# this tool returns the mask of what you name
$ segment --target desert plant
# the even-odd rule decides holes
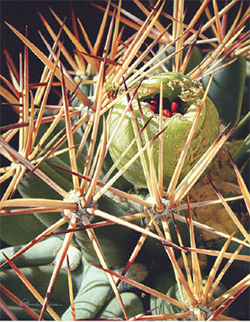
[[[80,43],[73,10],[73,31],[52,11],[60,27],[57,35],[40,13],[41,18],[54,41],[52,48],[42,35],[49,52],[48,57],[14,27],[8,26],[24,43],[24,64],[20,66],[20,76],[11,62],[10,54],[5,50],[12,83],[0,76],[7,87],[0,87],[1,94],[18,114],[19,121],[1,129],[5,131],[0,138],[1,153],[11,164],[1,169],[3,174],[1,181],[12,178],[0,202],[3,232],[0,237],[10,246],[2,250],[1,265],[2,293],[1,308],[5,313],[4,318],[25,319],[30,315],[34,319],[51,319],[58,320],[128,318],[143,320],[190,319],[208,320],[230,316],[237,317],[230,308],[231,304],[249,285],[249,274],[246,267],[249,261],[249,235],[246,231],[250,207],[249,193],[237,165],[244,175],[248,138],[236,150],[233,156],[228,151],[228,160],[231,164],[238,187],[238,195],[224,197],[210,176],[217,169],[212,164],[221,149],[234,133],[238,124],[219,129],[219,118],[215,106],[207,96],[212,97],[215,75],[225,70],[230,74],[234,61],[227,62],[228,57],[244,60],[249,48],[249,33],[242,30],[250,12],[249,8],[242,14],[241,5],[232,24],[226,31],[226,18],[237,1],[230,2],[220,11],[215,0],[212,5],[213,17],[208,1],[204,1],[188,24],[184,23],[184,1],[174,1],[173,16],[164,11],[164,1],[144,3],[134,1],[146,16],[143,22],[118,5],[108,2],[96,42],[92,45],[80,20],[79,25],[89,50]],[[230,233],[216,226],[217,211],[211,215],[211,225],[200,222],[196,212],[196,208],[209,207],[221,203],[236,232]],[[34,85],[29,83],[29,49],[44,63],[44,69],[38,84]],[[217,198],[211,197],[205,188],[205,199],[190,202],[189,194],[207,179]],[[75,47],[74,60],[68,53],[60,39],[64,30]],[[122,41],[123,31],[118,28],[123,21],[137,30],[129,39]],[[61,99],[56,105],[49,104],[49,95],[53,87],[60,85]],[[241,265],[243,276],[224,286],[225,276],[229,276]],[[25,220],[19,233],[11,233],[12,217]],[[240,99],[235,97],[235,102],[230,108],[233,120],[239,119]],[[197,29],[196,25],[204,11],[209,16],[209,21]],[[209,43],[214,49],[202,59],[200,48]],[[239,199],[247,217],[232,210]],[[18,150],[10,146],[10,140],[16,135],[20,136]],[[63,53],[74,71],[68,71],[60,61]],[[204,231],[213,234],[211,250],[204,237]],[[227,107],[221,106],[219,110],[220,118],[226,122]],[[102,54],[100,48],[106,25],[108,29]],[[210,39],[205,32],[211,27],[217,37]],[[194,49],[199,51],[198,67],[194,62]],[[41,308],[33,310],[30,303],[38,301]],[[204,89],[198,81],[210,77]],[[240,73],[243,78],[240,84],[241,98],[244,84],[244,73]],[[162,19],[170,19],[168,27],[163,27]],[[16,190],[21,194],[20,198],[13,197]],[[20,284],[17,293],[14,287]],[[170,61],[171,71],[167,70]],[[248,312],[247,304],[243,311]],[[168,32],[171,24],[172,34]]]

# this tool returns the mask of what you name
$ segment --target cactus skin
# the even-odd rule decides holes
[[[103,227],[97,229],[96,234],[110,267],[120,266],[124,266],[130,255],[139,237],[137,233],[127,228],[114,225]],[[41,197],[53,199],[59,199],[63,198],[32,173],[25,181],[20,184],[19,191],[23,197]],[[64,171],[56,168],[51,165],[52,162],[65,168],[67,168],[68,164],[64,162],[64,158],[53,157],[51,161],[46,161],[40,165],[40,169],[54,181],[67,191],[70,191],[73,187],[71,180],[71,175]],[[100,264],[95,251],[89,238],[86,231],[83,230],[75,232],[75,238],[87,260],[97,265]],[[101,210],[106,211],[115,216],[123,216],[128,215],[118,203],[106,196],[102,196],[98,202],[97,207]],[[55,221],[60,219],[62,215],[61,213],[42,213],[35,215],[47,226],[52,225]],[[127,187],[132,186],[123,179],[119,184]],[[66,224],[59,228],[60,231],[68,228]],[[101,220],[97,216],[93,222],[97,222]],[[126,248],[124,251],[124,246],[126,243]]]
[[[62,240],[60,238],[51,236],[52,237],[47,238],[36,244],[27,251],[13,261],[14,264],[19,268],[23,267],[27,267],[41,265],[46,265],[51,264],[55,257],[56,253],[60,248],[62,244]],[[19,246],[4,248],[4,254],[8,256],[8,258],[12,257],[16,252],[23,248],[24,245],[19,245]],[[1,252],[0,257],[0,266],[6,261],[4,257]]]
[[[49,158],[39,165],[39,169],[59,186],[66,191],[69,191],[73,189],[72,175],[67,172],[52,165],[53,163],[67,169],[70,169],[70,161],[68,151],[63,153]],[[62,196],[58,194],[55,190],[50,187],[42,180],[33,173],[18,185],[18,191],[23,198],[45,198],[62,200]],[[37,218],[45,227],[49,227],[61,218],[61,213],[34,213]],[[82,153],[77,160],[77,166],[80,173],[84,170],[85,160],[82,154],[86,153],[86,148],[84,148]],[[52,139],[55,135],[65,127],[65,122],[60,121],[50,135],[48,139]],[[45,124],[41,124],[36,141],[38,143],[43,135],[48,130],[48,126]],[[75,132],[73,136],[74,142],[76,144],[80,144],[82,135],[79,132]],[[33,231],[32,222],[28,221],[26,229]],[[60,149],[67,148],[67,143],[65,142],[61,145]],[[68,229],[66,224],[59,229],[62,230]],[[20,242],[15,244],[17,245],[25,242]],[[46,116],[51,115],[46,112]],[[28,170],[25,174],[29,174]],[[28,241],[32,239],[31,237]]]
[[[241,171],[241,175],[249,191],[250,187],[250,182],[249,165],[250,145],[250,134],[248,134],[248,135],[244,140],[233,156],[233,159],[237,166]]]
[[[250,99],[250,61],[249,56],[247,60],[246,58],[246,76],[244,90],[242,105],[241,109],[242,113],[240,114],[245,115],[248,113],[249,113]]]
[[[84,84],[84,81],[88,81],[94,79],[90,76],[84,75],[85,74],[81,74],[77,76],[74,79],[77,84],[80,82],[82,83],[78,86],[86,97],[90,97],[93,96],[95,88],[94,84]],[[72,102],[71,101],[72,106],[76,107],[80,107],[82,104],[80,100],[76,97],[75,97]]]
[[[79,87],[85,95],[87,97],[91,100],[94,94],[96,87],[95,83],[93,84],[84,84],[84,81],[91,81],[89,80],[95,81],[97,76],[98,75],[92,75],[88,76],[82,73],[74,78],[74,79],[78,85],[79,82],[83,82],[79,85]],[[124,191],[128,191],[132,189],[133,189],[133,185],[129,182],[122,176],[116,180],[112,186],[116,188]],[[100,182],[102,179],[111,167],[112,167],[113,163],[112,159],[108,151],[107,152],[105,158],[103,161],[103,164],[102,169],[100,175]],[[100,117],[96,141],[99,142],[102,134],[103,125],[103,121]],[[71,105],[75,107],[82,107],[82,103],[77,97],[72,101]],[[84,135],[86,128],[86,124],[85,124],[81,127],[81,131],[83,135]],[[115,175],[118,172],[116,168],[111,175]],[[90,142],[90,134],[87,139],[87,146]],[[95,154],[96,152],[97,144],[96,143],[95,150]],[[107,112],[106,115],[108,114]]]
[[[155,309],[155,313],[158,314],[170,314],[181,313],[181,309],[174,305],[159,298],[154,297],[156,296],[151,296],[150,305],[151,305],[151,309]],[[175,282],[173,285],[174,276],[173,275],[173,280],[166,276],[165,288],[168,288],[166,295],[172,298],[177,300],[182,301],[182,298],[179,291],[178,286]],[[219,283],[215,290],[213,297],[217,298],[226,292],[226,288],[220,283]],[[202,280],[202,284],[204,288],[207,278],[207,277],[203,276]],[[185,301],[186,299],[186,295],[183,285],[182,288]],[[227,314],[226,309],[223,313]],[[190,313],[193,314],[191,310],[190,309]],[[176,321],[179,319],[172,319]],[[206,320],[208,317],[210,316],[206,316]],[[209,309],[209,304],[208,307]],[[201,311],[202,313],[202,308]]]
[[[115,297],[108,302],[108,298],[112,289],[105,273],[105,272],[91,265],[83,258],[84,265],[84,269],[81,286],[74,300],[75,305],[76,319],[89,319],[113,317],[123,317],[123,312],[117,299]],[[127,314],[131,317],[135,315],[143,312],[143,306],[138,296],[133,293],[125,292],[122,296]],[[62,316],[62,320],[70,321],[72,318],[71,311],[71,307],[69,307]]]
[[[109,266],[112,267],[119,267],[125,265],[139,238],[139,233],[133,231],[125,227],[117,225],[108,225],[110,226],[96,228],[95,233],[103,252]],[[91,242],[85,230],[75,231],[75,238],[76,242],[80,245],[82,252],[87,260],[92,263],[99,265],[100,263],[95,252]],[[110,198],[104,195],[100,198],[98,202],[97,207],[101,210],[118,217],[128,215],[128,213],[124,211],[121,206]],[[95,220],[90,223],[102,220],[95,217]]]
[[[104,271],[101,270],[92,266],[84,259],[84,269],[83,273],[81,286],[74,300],[75,305],[76,319],[91,319],[95,318],[98,313],[104,305],[111,291],[111,287]],[[72,318],[71,311],[71,307],[69,306],[62,316],[62,320],[70,321]]]
[[[53,263],[57,253],[60,249],[62,245],[62,240],[57,237],[51,236],[36,244],[23,254],[14,260],[13,262],[42,296],[45,296],[50,279],[54,269]],[[30,303],[31,309],[36,308],[41,308],[41,306],[37,300],[21,281],[15,271],[7,266],[0,271],[1,284],[5,287],[26,304]],[[50,299],[50,303],[55,303],[52,307],[57,314],[61,316],[70,304],[68,292],[68,275],[66,270],[61,269]],[[83,267],[84,262],[82,256],[74,270],[71,269],[74,297],[79,290],[82,281]],[[10,257],[23,247],[23,245],[9,247],[1,250],[10,258]],[[19,308],[15,306],[13,306],[13,312],[17,314],[17,318],[22,319],[26,314],[23,315]],[[13,305],[11,300],[4,295],[2,295],[6,304]],[[0,264],[5,263],[5,259],[1,252],[0,259]],[[51,319],[50,315],[46,314],[45,319]],[[70,261],[70,266],[72,266],[72,258]],[[25,318],[30,320],[30,316]],[[68,258],[71,258],[70,253]],[[41,314],[39,310],[38,315]]]
[[[17,246],[21,244],[25,244],[32,240],[38,235],[44,231],[46,227],[34,214],[24,214],[20,215],[10,215],[12,216],[4,215],[1,216],[1,240],[5,242],[11,246]]]
[[[62,196],[58,194],[55,190],[50,187],[34,174],[32,173],[30,176],[20,183],[18,187],[18,191],[23,198],[46,198],[58,200],[62,200]],[[68,168],[67,164],[62,161],[57,157],[53,157],[52,159],[44,162],[39,166],[39,170],[40,170],[46,175],[59,185],[66,191],[70,191],[73,187],[71,175],[62,170],[58,169],[50,164],[53,162],[58,165],[63,167]],[[61,218],[61,213],[53,213],[53,214],[44,212],[46,213],[35,213],[35,216],[43,223],[45,227],[49,227]],[[64,225],[60,230],[66,229],[67,225]],[[32,229],[32,225],[30,228]]]
[[[209,91],[208,96],[214,103],[219,113],[220,119],[223,125],[227,126],[226,125],[231,122],[233,124],[238,120],[241,115],[241,109],[244,92],[244,87],[246,76],[246,58],[240,55],[233,63],[220,70],[215,72]],[[202,78],[202,83],[205,88],[209,80],[209,76]],[[226,58],[219,65],[232,61],[233,58]]]
[[[152,116],[153,116],[146,130],[150,141],[159,131],[159,115],[150,110],[147,103],[143,103],[142,101],[159,93],[160,83],[164,82],[163,96],[168,98],[171,102],[182,94],[181,85],[177,86],[173,85],[174,82],[182,84],[192,97],[183,98],[188,101],[183,103],[184,114],[177,113],[170,118],[163,117],[163,128],[168,127],[163,133],[163,142],[164,154],[163,158],[164,180],[164,188],[166,189],[169,183],[188,135],[201,101],[204,92],[199,88],[199,85],[193,86],[192,79],[177,73],[168,73],[155,76],[143,82],[139,91],[141,105],[144,116],[145,122]],[[180,178],[180,181],[190,171],[193,166],[216,138],[219,132],[219,120],[217,110],[211,101],[207,98],[200,116],[196,129]],[[134,133],[130,113],[128,111],[110,147],[110,154],[113,160],[116,161],[134,138]],[[147,187],[141,163],[140,158],[137,159],[124,174],[124,177],[138,187],[145,188]],[[126,98],[125,98],[115,105],[108,124],[108,136],[110,137],[115,129],[127,104]],[[130,159],[138,152],[138,150],[135,143],[118,165],[118,170],[127,164]],[[133,107],[139,130],[143,127],[137,101],[133,101]],[[157,172],[158,166],[158,140],[155,140],[152,145],[154,158],[154,164]],[[144,146],[146,144],[142,133],[141,137]],[[148,165],[149,167],[149,162],[145,153]],[[171,86],[174,86],[172,91]]]
[[[186,67],[184,72],[185,76],[187,74],[193,69],[202,61],[203,57],[202,53],[199,47],[198,46],[194,46]],[[158,60],[161,61],[175,52],[175,47],[171,46],[163,53],[159,56]],[[163,63],[164,67],[167,68],[168,71],[172,71],[172,67],[174,62],[175,57]],[[159,47],[159,48],[156,54],[157,54],[164,49],[163,48],[167,46],[164,44]],[[189,49],[185,48],[184,48],[183,53],[183,55],[184,59],[187,53]],[[158,68],[164,72],[164,69],[161,67]],[[155,61],[154,64],[158,63],[158,61]]]
[[[30,248],[25,252],[21,255],[16,258],[13,262],[18,268],[25,267],[29,267],[41,265],[46,265],[55,264],[56,259],[63,242],[61,238],[51,236],[44,239]],[[71,271],[73,271],[79,267],[81,262],[82,255],[79,249],[71,245],[70,245],[68,250],[69,262]],[[4,253],[9,259],[14,255],[26,245],[18,245],[20,246],[9,247],[4,249]],[[6,261],[4,256],[0,253],[0,266]],[[66,260],[63,260],[62,268],[67,270]]]
[[[136,294],[130,292],[126,292],[121,294],[122,301],[123,301],[126,312],[128,316],[128,317],[132,317],[144,312],[143,305],[140,299]],[[100,317],[101,318],[124,318],[124,315],[119,302],[118,302],[117,298],[115,298],[111,300],[111,301],[102,313]]]
[[[133,185],[122,176],[120,176],[114,183],[112,186],[113,187],[123,191],[129,191],[133,189]],[[100,176],[100,181],[108,171],[113,165],[113,161],[108,151],[103,162],[103,167]],[[117,169],[114,169],[112,176],[114,176],[118,171]]]
[[[235,260],[231,265],[230,269],[231,271],[231,281],[227,281],[229,282],[233,285],[232,283],[236,283],[247,274],[249,273],[249,262],[247,262],[239,260]],[[218,239],[214,239],[209,243],[209,247],[206,247],[212,249],[219,250],[222,248],[225,243],[226,240],[224,238],[220,238]],[[228,247],[227,251],[231,253],[235,252],[239,246],[238,242],[231,241]],[[240,252],[241,255],[250,255],[250,252],[248,247],[244,246]],[[235,235],[235,237],[240,239],[240,241],[244,239],[241,233],[241,232],[238,231]],[[250,229],[247,229],[248,233],[250,233]]]
[[[250,134],[248,134],[248,135],[244,140],[240,146],[235,153],[234,152],[233,158],[238,167],[241,168],[248,160],[249,162],[250,144]]]
[[[30,306],[36,306],[36,304],[41,308],[40,304],[18,277],[14,270],[10,269],[4,269],[0,271],[1,284],[16,296],[22,301],[30,304]],[[41,295],[41,296],[45,296],[48,285],[55,266],[33,266],[29,267],[24,267],[19,269],[24,275]],[[50,303],[55,303],[54,310],[59,316],[66,310],[70,303],[69,298],[68,292],[65,292],[68,288],[67,271],[61,270],[59,274],[50,299]],[[13,302],[7,297],[3,293],[2,297],[7,305],[13,305]],[[76,291],[76,285],[73,280],[74,286],[75,293]]]
[[[83,256],[82,262],[77,269],[72,272],[74,293],[77,318],[95,318],[100,310],[103,317],[115,312],[121,317],[123,313],[120,308],[120,304],[114,298],[109,304],[106,309],[105,305],[111,290],[111,287],[105,273],[89,264]],[[42,296],[44,296],[54,267],[50,265],[54,260],[56,252],[58,252],[62,244],[62,240],[57,237],[50,237],[35,245],[22,255],[17,258],[14,263]],[[49,303],[55,303],[55,307],[53,307],[57,314],[62,315],[62,320],[71,320],[71,310],[67,289],[68,287],[67,274],[66,270],[61,269]],[[10,291],[26,303],[30,303],[30,306],[38,302],[31,294],[12,269],[5,268],[0,273],[2,284]],[[126,310],[130,317],[143,312],[143,306],[138,296],[133,293],[126,292],[123,296]],[[9,258],[24,246],[10,247],[2,250]],[[11,310],[21,319],[25,317],[30,319],[27,314],[14,305]],[[1,264],[5,262],[4,256],[1,254],[0,261]],[[3,296],[6,303],[12,305],[11,301]],[[50,316],[45,315],[45,318],[49,320]]]
[[[142,248],[142,252],[146,259],[147,257],[149,262],[151,262],[153,258],[158,262],[164,263],[164,267],[166,268],[168,262],[171,268],[171,264],[167,258],[165,248],[157,243],[156,240],[148,236]],[[184,246],[190,247],[190,233],[186,223],[176,220],[176,223]],[[173,220],[169,218],[168,223],[172,242],[179,246],[179,242],[177,237],[176,228]],[[201,231],[196,226],[194,229],[197,247],[202,242],[200,237]],[[141,219],[141,224],[145,229],[148,217]],[[153,225],[152,232],[158,233]],[[180,211],[180,215],[184,216],[184,211]],[[179,250],[175,250],[176,256],[179,254]],[[162,225],[159,226],[163,233]],[[186,216],[188,216],[187,210],[186,212]]]
[[[23,321],[32,321],[34,320],[22,307],[14,306],[9,305],[8,307],[18,320]],[[0,312],[1,320],[6,321],[10,320],[10,317],[3,311],[5,310],[0,310]],[[53,320],[49,313],[45,312],[44,316],[44,320],[46,321]],[[40,314],[40,310],[36,308],[32,308],[33,311],[37,314],[37,318],[38,318]]]
[[[100,270],[90,269],[89,265],[84,258],[83,261],[86,266],[84,270],[85,275],[82,284],[82,289],[78,293],[76,298],[77,302],[77,313],[81,312],[77,318],[85,318],[85,312],[88,319],[88,316],[86,312],[90,309],[92,311],[92,305],[98,308],[98,313],[92,312],[94,314],[89,318],[114,318],[123,317],[123,313],[115,297],[106,307],[107,296],[107,288],[104,288],[106,278],[105,274],[99,274]],[[61,214],[51,214],[36,214],[36,217],[31,215],[13,216],[3,216],[2,219],[6,221],[6,225],[8,225],[8,230],[6,230],[6,238],[3,239],[7,241],[9,240],[11,245],[15,245],[24,244],[29,241],[43,230],[45,226],[43,225],[49,226],[61,217]],[[47,239],[35,246],[29,251],[19,258],[15,260],[15,264],[20,267],[25,273],[25,267],[31,267],[31,271],[36,271],[37,267],[39,269],[45,265],[50,264],[54,257],[53,255],[61,243],[61,240],[53,237]],[[118,239],[114,238],[115,245],[117,245],[117,250],[113,249],[111,244],[114,240],[105,241],[105,235],[108,235],[109,229],[103,231],[103,235],[99,229],[95,229],[95,231],[98,235],[98,239],[101,245],[104,249],[105,255],[109,260],[112,265],[116,265],[119,261],[124,262],[124,260],[117,259],[116,253],[120,251],[119,255],[123,256],[124,247],[126,248],[131,236],[124,231],[124,237],[119,235],[121,227],[116,227]],[[35,176],[30,176],[31,180],[34,184],[29,183],[29,181],[21,183],[20,190],[24,197],[40,197],[45,193],[45,198],[47,197],[51,198],[51,192],[55,192],[45,185],[42,189],[40,183],[43,181],[33,181]],[[45,173],[54,180],[67,191],[72,190],[71,176],[60,170],[53,168],[47,160],[40,168]],[[143,307],[139,297],[132,293],[123,293],[122,296],[128,316],[133,316],[143,312]],[[114,214],[110,211],[112,215],[121,216],[127,213],[121,211],[120,206],[116,206],[110,201],[107,202],[107,198],[104,196],[100,201],[99,207],[104,211],[108,211],[109,206],[113,209],[114,207]],[[201,61],[199,48],[195,46],[189,62],[185,71],[185,75],[197,64]],[[61,271],[57,283],[61,283],[63,286],[63,290],[59,292],[55,287],[57,302],[61,295],[68,295],[68,285],[65,286],[65,277],[63,283],[60,277],[65,275],[63,271]],[[245,150],[249,148],[249,140],[248,140],[235,157],[240,162],[248,156],[249,150]],[[154,250],[154,246],[160,249],[164,252],[164,260],[166,257],[165,251],[161,247],[156,245],[156,241],[153,240],[154,245],[150,245],[145,254],[150,255],[148,260],[152,261]],[[88,97],[92,96],[93,94],[94,85],[85,84],[80,86],[84,94]],[[21,309],[10,305],[9,307],[19,319],[29,319]],[[120,179],[113,185],[124,191],[128,191],[132,185],[126,182],[120,183]],[[170,284],[170,274],[171,276],[171,283],[173,291],[176,291],[173,285],[174,281],[174,275],[166,271],[169,267],[166,268],[165,263],[161,267],[165,275],[169,273],[167,277]],[[66,167],[70,165],[69,160],[64,163],[64,158],[59,157],[59,159],[54,158],[53,162]],[[77,286],[74,285],[74,290],[79,290],[83,267],[81,265],[80,272],[77,276]],[[21,246],[16,247],[11,247],[9,250],[5,249],[4,251],[9,257],[18,250]],[[88,239],[82,243],[82,250],[84,254],[84,250],[86,246],[86,257],[88,257],[88,243],[89,239]],[[77,107],[80,107],[81,103],[77,98],[70,104]],[[71,320],[70,306],[67,311],[68,314],[62,315],[67,320]],[[84,300],[90,298],[91,301],[82,310],[82,304]],[[243,261],[243,266],[246,271],[244,274],[248,274],[248,264]],[[110,160],[106,158],[104,164],[108,170]],[[89,255],[89,259],[95,261],[94,252]],[[92,79],[92,75],[88,76],[84,76],[83,79],[86,80]],[[99,289],[101,289],[101,301],[97,294]],[[85,235],[79,232],[78,241]],[[40,282],[40,278],[44,278],[42,272],[37,278]],[[51,316],[45,314],[44,319],[51,319]],[[17,230],[15,233],[12,229],[12,222]],[[187,235],[183,232],[181,232],[181,236],[185,239]],[[162,283],[165,287],[168,283],[165,279]],[[172,70],[171,61],[169,61],[169,70]],[[52,197],[56,199],[61,198],[56,194]],[[1,319],[5,320],[5,316],[0,313]],[[241,264],[241,262],[235,261],[233,265]],[[87,269],[91,270],[91,274],[87,275]],[[1,226],[4,235],[5,231],[5,227]],[[44,284],[48,286],[48,280],[45,280]],[[168,290],[161,290],[164,294],[168,292]],[[235,247],[231,248],[234,250],[238,246],[235,242]],[[76,81],[79,81],[81,77],[77,76]],[[152,239],[147,238],[146,243]],[[49,272],[48,276],[51,276],[52,271]],[[10,282],[15,285],[15,280]],[[155,269],[152,275],[156,275],[155,273],[156,269]],[[111,231],[116,226],[113,226],[110,230]],[[97,278],[102,275],[99,281]],[[92,283],[95,283],[92,290]],[[164,167],[168,169],[168,164]],[[27,235],[27,230],[31,234]],[[165,302],[161,303],[164,307]],[[184,57],[186,50],[184,48]],[[157,126],[154,127],[157,129],[156,134],[158,130]],[[40,312],[38,309],[37,311],[38,315]],[[156,313],[155,309],[152,314]],[[85,166],[83,162],[81,166]],[[170,225],[171,229],[174,225]],[[157,258],[161,258],[160,254]],[[103,303],[105,298],[105,306]],[[222,113],[222,118],[225,113]],[[238,117],[234,115],[235,119]],[[166,183],[165,188],[168,187]],[[64,228],[61,226],[60,230]],[[39,222],[36,218],[39,218]],[[170,172],[172,173],[173,168]]]

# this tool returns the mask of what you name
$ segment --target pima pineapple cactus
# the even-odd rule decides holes
[[[42,21],[54,41],[52,45],[42,36],[50,55],[44,53],[14,26],[7,24],[24,44],[24,56],[20,55],[20,65],[18,74],[7,49],[4,49],[11,80],[1,76],[4,85],[0,89],[1,94],[18,115],[18,122],[1,128],[0,152],[9,162],[9,166],[1,168],[1,182],[11,179],[1,198],[1,240],[10,247],[3,247],[0,260],[1,276],[1,319],[48,319],[61,320],[92,319],[182,320],[248,319],[249,311],[246,303],[240,312],[234,308],[242,304],[249,282],[249,237],[248,228],[250,204],[249,192],[244,181],[247,165],[248,138],[242,134],[249,116],[245,115],[239,123],[225,128],[230,110],[230,121],[238,121],[244,82],[244,65],[236,98],[233,92],[228,93],[234,103],[226,106],[210,99],[227,91],[222,83],[215,89],[223,92],[214,94],[217,75],[224,72],[230,75],[234,62],[245,60],[249,51],[249,32],[242,29],[250,14],[249,7],[244,11],[234,1],[220,8],[220,2],[198,4],[197,14],[186,22],[184,1],[174,1],[172,14],[163,1],[135,2],[145,16],[143,21],[122,7],[126,4],[108,2],[105,8],[94,2],[97,11],[104,11],[103,19],[94,45],[84,30],[84,21],[78,20],[79,28],[72,8],[73,30],[52,11],[59,25],[57,35],[40,13]],[[33,70],[30,60],[30,50],[44,63],[44,70],[36,84],[31,83],[29,77]],[[234,225],[233,233],[218,225],[221,210],[211,211],[218,203],[224,211],[225,227],[230,220]],[[75,47],[74,56],[70,56],[63,42],[63,31]],[[207,209],[211,218],[209,224],[201,221],[197,209]],[[50,95],[56,85],[60,97],[55,105],[49,102]],[[222,150],[229,139],[235,148],[227,152],[226,162]],[[123,23],[135,29],[127,39],[122,27]],[[234,8],[238,8],[232,24],[227,29],[227,20]],[[17,135],[19,140],[17,150],[11,146],[11,139]],[[223,172],[226,168],[233,178],[229,183]],[[203,25],[198,26],[202,15],[209,17]],[[71,69],[66,69],[62,56],[66,57]],[[217,186],[217,177],[225,183],[225,187]],[[79,40],[80,29],[87,47]],[[211,26],[214,36],[206,35]],[[207,186],[212,187],[213,195],[208,192]],[[199,186],[204,187],[200,198]],[[213,235],[210,239],[203,238],[207,234]],[[106,42],[101,49],[102,39]],[[21,197],[14,194],[18,191]]]

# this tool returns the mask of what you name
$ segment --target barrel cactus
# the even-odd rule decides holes
[[[53,47],[41,36],[49,52],[45,54],[25,35],[7,22],[8,26],[24,44],[24,57],[20,58],[19,74],[7,49],[4,49],[11,80],[2,75],[1,95],[17,114],[18,121],[1,128],[0,151],[9,164],[1,169],[1,183],[10,180],[0,202],[1,214],[1,315],[3,319],[33,319],[56,320],[97,319],[204,320],[233,318],[245,320],[250,317],[244,290],[249,287],[249,243],[248,222],[250,198],[246,183],[249,139],[244,133],[249,117],[243,106],[244,114],[237,127],[244,89],[249,33],[241,30],[250,13],[249,7],[242,14],[240,6],[231,27],[226,28],[226,20],[236,4],[231,2],[221,9],[215,0],[211,8],[207,2],[198,5],[197,12],[187,23],[183,20],[185,9],[184,2],[174,0],[172,14],[162,1],[145,3],[134,1],[146,16],[144,22],[122,4],[105,3],[106,9],[93,2],[96,12],[104,11],[103,20],[94,46],[86,33],[84,24],[79,20],[79,31],[73,8],[77,3],[71,7],[73,30],[51,9],[54,17],[59,25],[59,32],[57,36],[44,17],[38,13],[54,41]],[[29,49],[42,61],[45,67],[37,84],[32,84],[27,74],[33,72]],[[240,62],[241,76],[237,91],[226,88],[221,78],[233,79],[235,66]],[[63,30],[75,47],[72,58],[61,40]],[[60,89],[60,100],[55,104],[49,101],[54,86]],[[218,226],[220,210],[212,207],[218,204],[224,208],[225,227]],[[202,222],[198,209],[205,209],[211,221]],[[131,35],[127,37],[120,28],[124,23],[131,27]],[[202,13],[209,18],[205,24],[197,28]],[[233,222],[235,232],[224,229],[228,222]],[[62,59],[63,54],[73,70],[68,70]],[[12,139],[18,134],[17,149],[12,146]],[[88,48],[79,40],[80,29]],[[232,150],[222,150],[228,140]],[[216,37],[207,36],[210,26]],[[173,28],[170,34],[168,23],[169,18]],[[219,180],[224,182],[224,187],[218,186]],[[215,193],[210,195],[208,184]],[[234,274],[240,267],[241,275]],[[233,309],[241,305],[242,311]],[[104,36],[107,41],[101,48]]]

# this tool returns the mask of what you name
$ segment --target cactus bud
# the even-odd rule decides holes
[[[140,103],[144,117],[144,122],[146,122],[152,117],[146,129],[150,141],[159,131],[159,115],[157,111],[159,99],[159,95],[161,83],[163,83],[163,115],[163,128],[168,127],[163,133],[163,174],[164,188],[166,189],[170,181],[184,146],[192,125],[199,109],[204,93],[201,84],[195,82],[190,78],[178,73],[172,72],[152,77],[142,82],[141,86],[138,91]],[[216,138],[219,133],[219,119],[217,110],[211,101],[207,98],[200,115],[192,141],[181,173],[180,180],[188,173]],[[110,154],[113,160],[116,161],[135,137],[130,112],[128,112],[120,125],[118,130],[110,147]],[[133,164],[125,171],[124,175],[126,179],[138,187],[146,188],[147,186],[140,159],[138,157]],[[126,97],[123,97],[114,107],[108,125],[108,135],[110,138],[112,134],[116,129],[117,125],[127,105]],[[117,169],[120,169],[128,163],[138,151],[136,144],[134,144],[120,162]],[[142,130],[143,125],[137,100],[134,100],[132,104],[139,130]],[[159,143],[157,138],[152,144],[152,151],[154,158],[154,162],[155,170],[158,171],[158,159]],[[141,135],[142,145],[146,144],[144,134]],[[145,153],[145,155],[149,169],[149,162]],[[155,104],[155,109],[149,107]]]

